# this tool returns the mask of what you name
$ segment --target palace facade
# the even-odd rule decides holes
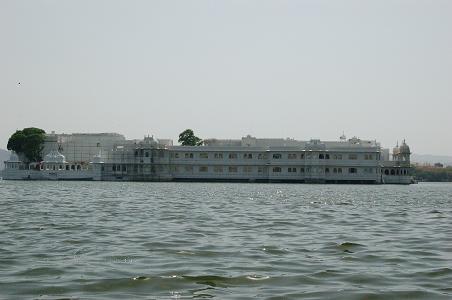
[[[408,184],[412,183],[412,169],[410,165],[410,147],[404,142],[394,148],[390,158],[388,149],[382,148],[378,142],[356,138],[346,139],[344,135],[337,141],[323,141],[316,139],[301,141],[290,139],[261,139],[250,136],[235,140],[208,139],[203,146],[174,146],[171,140],[159,140],[149,136],[141,140],[127,140],[120,134],[96,134],[60,135],[52,133],[47,136],[44,149],[47,153],[43,161],[25,165],[15,156],[5,163],[4,179],[100,180],[113,181],[212,181],[325,183]]]

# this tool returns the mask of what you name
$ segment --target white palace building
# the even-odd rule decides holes
[[[338,141],[323,141],[315,139],[308,141],[300,141],[292,139],[261,139],[249,136],[234,140],[207,139],[202,146],[174,146],[170,139],[158,139],[148,136],[141,140],[126,140],[122,135],[114,133],[79,134],[58,134],[52,133],[47,135],[43,149],[44,161],[25,164],[14,152],[9,160],[5,162],[4,179],[27,180],[93,180],[116,181],[178,181],[275,182],[320,183],[408,184],[412,182],[412,169],[410,165],[410,149],[405,142],[394,148],[390,158],[389,149],[383,149],[377,141],[362,140],[355,137],[348,140],[342,135]]]

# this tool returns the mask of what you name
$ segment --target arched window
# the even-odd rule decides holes
[[[319,159],[324,159],[324,154],[319,154]]]
[[[385,175],[389,175],[389,171],[387,168],[384,172]]]
[[[395,175],[395,170],[393,169],[391,169],[391,175]]]
[[[273,167],[273,172],[276,173],[280,173],[281,172],[281,168],[279,167]]]

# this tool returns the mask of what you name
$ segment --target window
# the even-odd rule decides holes
[[[237,167],[235,166],[229,166],[228,170],[229,172],[230,173],[237,173]]]
[[[206,166],[200,166],[199,168],[199,172],[208,172],[208,167]]]
[[[319,154],[319,159],[324,159],[324,154]]]
[[[263,173],[263,167],[258,167],[258,173]]]
[[[309,153],[306,155],[306,159],[311,159],[312,157],[311,153]]]
[[[253,170],[252,166],[244,166],[243,168],[243,172],[246,173],[251,173]]]
[[[175,152],[177,153],[174,153],[174,158],[179,158],[179,153]]]
[[[184,170],[185,168],[185,172],[192,172],[193,170],[193,166],[185,166]]]
[[[303,152],[300,156],[300,159],[304,159],[305,158],[305,154]]]
[[[297,159],[297,154],[295,153],[289,153],[288,155],[288,159]]]
[[[268,157],[267,153],[259,153],[258,155],[258,159],[267,159]]]
[[[278,153],[274,153],[276,154],[273,154],[273,159],[281,159],[282,157],[282,155]]]
[[[365,154],[364,157],[365,160],[373,160],[373,155],[371,154]]]
[[[123,173],[124,172],[127,171],[126,165],[123,165],[122,168]]]
[[[330,155],[329,154],[325,154],[325,159],[330,159]]]
[[[273,173],[280,173],[281,172],[281,168],[279,167],[273,167]]]
[[[349,168],[349,173],[352,174],[356,174],[357,173],[357,169],[355,168]]]
[[[70,168],[70,166],[68,165],[66,165],[66,170],[69,170]]]
[[[289,173],[296,173],[297,172],[297,168],[293,167],[289,167],[288,170]]]
[[[149,157],[149,152],[146,151],[145,153],[145,157]]]
[[[208,153],[200,153],[199,156],[201,159],[208,159]]]
[[[306,170],[302,167],[301,169],[300,167],[300,173],[304,173],[305,171]]]
[[[338,168],[338,173],[342,174],[342,168]]]
[[[214,158],[217,159],[223,159],[223,153],[214,153]]]
[[[325,168],[325,173],[329,174],[330,171],[329,168]]]
[[[243,156],[244,159],[252,159],[252,153],[244,153]]]
[[[357,160],[357,154],[349,154],[349,156],[348,156],[350,160]]]
[[[229,153],[228,157],[230,158],[228,159],[237,159],[238,157],[237,153]]]
[[[333,173],[337,173],[337,168],[333,168]]]
[[[116,171],[116,166],[114,164],[112,167],[112,171]]]
[[[223,167],[221,166],[215,166],[214,168],[214,172],[217,173],[222,173],[223,171]]]
[[[373,172],[373,168],[365,168],[364,171],[365,173],[372,174]]]
[[[342,154],[335,154],[334,156],[333,154],[333,159],[338,160],[342,160]]]
[[[185,153],[184,155],[186,159],[190,159],[188,158],[192,159],[193,157],[193,153]]]
[[[393,169],[391,169],[390,173],[391,175],[395,175],[395,170]]]

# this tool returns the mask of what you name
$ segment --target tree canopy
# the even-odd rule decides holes
[[[203,144],[203,140],[200,138],[194,135],[194,133],[192,129],[187,129],[183,131],[183,132],[179,134],[179,138],[178,142],[182,144],[184,146],[199,146]]]
[[[25,128],[22,130],[18,130],[13,134],[11,136],[8,141],[7,148],[9,150],[15,151],[18,155],[22,154],[29,162],[38,161],[42,160],[41,154],[45,137],[45,131],[38,128],[31,127],[29,128]]]

